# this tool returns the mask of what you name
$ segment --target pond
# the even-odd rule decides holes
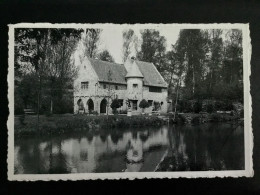
[[[15,141],[15,152],[14,160],[15,174],[36,174],[59,173],[117,172],[140,171],[140,172],[153,171],[158,168],[158,165],[165,157],[179,159],[176,163],[184,170],[194,171],[215,170],[240,170],[244,169],[244,138],[243,127],[235,124],[219,123],[209,123],[195,126],[190,125],[172,126],[165,126],[154,128],[119,129],[92,131],[85,133],[76,133],[68,135],[47,137],[39,137],[21,138]]]

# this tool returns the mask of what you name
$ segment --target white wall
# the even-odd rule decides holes
[[[76,113],[78,109],[77,101],[80,99],[82,99],[84,106],[86,107],[87,100],[92,97],[93,100],[94,95],[95,97],[97,87],[96,84],[98,82],[98,78],[89,61],[88,58],[84,58],[83,62],[78,66],[79,70],[77,79],[74,82],[74,113]],[[81,89],[81,82],[89,82],[88,87],[88,89]]]
[[[168,95],[167,88],[162,88],[162,92],[159,93],[155,92],[149,92],[149,88],[148,86],[144,86],[143,91],[143,98],[147,100],[147,101],[150,100],[157,101],[161,103],[162,101],[163,103],[163,105],[161,105],[161,111],[162,113],[166,113],[167,111],[167,97]],[[147,111],[145,112],[150,112],[152,111],[152,107],[151,106],[145,110]]]
[[[87,101],[91,98],[94,103],[94,110],[100,113],[100,105],[101,101],[105,98],[108,100],[107,96],[109,95],[108,84],[106,84],[106,89],[104,89],[104,83],[98,82],[98,77],[91,65],[88,58],[84,58],[83,62],[79,66],[79,71],[78,78],[74,82],[74,113],[77,113],[78,109],[77,100],[82,99],[86,111],[88,110]],[[118,85],[118,90],[115,89],[116,84],[110,84],[110,96],[112,96],[112,99],[109,100],[110,105],[114,97],[119,99],[123,99],[123,106],[117,110],[126,110],[127,108],[125,103],[127,99],[138,100],[137,105],[137,109],[136,113],[142,112],[142,108],[139,108],[139,104],[142,99],[151,100],[161,102],[164,104],[161,107],[161,112],[166,114],[167,110],[167,89],[163,88],[161,93],[149,92],[149,86],[143,86],[143,78],[127,78],[127,85]],[[81,82],[89,82],[88,89],[81,89]],[[152,111],[152,107],[144,109],[147,113]],[[138,88],[133,88],[133,84],[138,84]],[[112,113],[112,110],[109,104],[109,113]]]

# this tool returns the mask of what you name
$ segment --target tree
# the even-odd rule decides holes
[[[33,106],[37,105],[37,92],[35,89],[35,83],[37,83],[37,76],[35,73],[32,73],[24,75],[22,80],[18,83],[15,90],[16,94],[15,96],[20,97],[22,100],[22,107],[24,108],[28,108],[29,106]]]
[[[180,31],[180,34],[176,44],[177,44],[176,49],[179,54],[181,54],[182,61],[186,61],[187,65],[187,68],[185,74],[185,84],[187,95],[187,96],[191,98],[195,98],[200,96],[200,90],[201,83],[203,80],[205,68],[204,66],[205,64],[206,54],[208,49],[207,46],[207,40],[203,35],[202,31],[198,29],[186,29]]]
[[[225,43],[225,47],[224,49],[225,55],[223,67],[223,75],[225,82],[230,83],[231,83],[238,80],[242,80],[243,76],[243,68],[242,41],[242,32],[241,30],[233,29],[234,30],[229,30],[226,34],[227,39]]]
[[[165,59],[166,45],[166,40],[164,36],[160,36],[160,35],[159,31],[147,29],[141,32],[142,41],[141,45],[141,49],[137,54],[137,59],[148,62],[152,62],[155,65],[159,72],[163,72],[165,67],[165,63],[166,57]]]
[[[213,91],[213,90],[217,82],[220,81],[221,77],[220,72],[223,60],[223,47],[222,34],[222,30],[218,29],[211,29],[213,30],[206,31],[208,37],[209,51],[209,57],[207,67],[208,65],[208,72],[206,78],[207,88],[208,94],[211,98]]]
[[[73,36],[69,37],[63,36],[62,39],[57,42],[53,47],[49,47],[47,50],[48,60],[47,58],[48,65],[45,70],[48,79],[46,84],[47,86],[46,93],[49,93],[51,102],[51,113],[53,109],[52,107],[53,103],[53,100],[56,100],[56,106],[63,107],[60,103],[62,103],[64,94],[66,94],[69,89],[72,90],[73,80],[76,78],[78,71],[71,58],[72,53],[74,52],[78,41],[78,37]]]
[[[134,47],[136,50],[137,44],[137,36],[135,35],[133,30],[131,29],[127,30],[126,29],[123,33],[123,61],[125,62],[131,53],[131,49]]]
[[[117,114],[117,108],[120,108],[121,106],[121,105],[118,99],[116,98],[115,100],[114,98],[110,106],[112,108],[113,112],[113,114]]]
[[[148,102],[146,101],[148,100],[142,99],[139,105],[140,109],[141,107],[142,109],[143,114],[146,107],[147,108],[150,106]]]
[[[42,82],[44,73],[43,68],[45,64],[47,47],[52,44],[54,39],[51,39],[53,30],[51,31],[48,29],[31,29],[15,29],[15,48],[16,54],[15,52],[16,57],[15,64],[16,68],[15,69],[17,72],[25,69],[32,68],[36,73],[38,82],[36,83],[37,95],[37,113],[38,117],[37,130],[39,126],[39,119],[40,105]]]
[[[21,28],[15,30],[15,66],[16,66],[15,70],[25,73],[31,72],[35,72],[37,77],[37,81],[35,84],[35,88],[37,91],[37,107],[38,121],[37,125],[39,125],[39,116],[41,101],[41,94],[43,85],[48,79],[46,75],[48,66],[48,54],[49,48],[51,48],[58,44],[60,40],[64,39],[64,37],[76,37],[79,39],[81,35],[82,29],[44,29],[34,28],[36,29],[28,28],[23,29]]]
[[[100,54],[99,52],[98,58],[103,61],[114,62],[114,59],[111,55],[108,50],[106,50],[102,51]]]
[[[86,34],[84,40],[83,38],[83,42],[85,47],[85,55],[91,58],[95,58],[97,54],[98,50],[99,43],[100,39],[100,37],[102,30],[100,29],[86,29]]]

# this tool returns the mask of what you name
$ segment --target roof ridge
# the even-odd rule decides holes
[[[89,59],[91,60],[98,61],[111,64],[118,65],[123,65],[115,62],[111,62],[98,59],[90,58]]]
[[[135,61],[145,63],[149,64],[153,64],[153,62],[148,62],[139,60],[135,60]]]

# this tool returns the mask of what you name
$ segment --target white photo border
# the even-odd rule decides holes
[[[8,180],[13,181],[34,181],[39,180],[46,181],[55,180],[53,181],[62,180],[83,180],[126,179],[163,178],[211,178],[218,177],[222,178],[227,177],[253,177],[254,173],[253,168],[253,142],[252,119],[252,103],[250,91],[250,83],[251,67],[250,63],[252,50],[250,35],[249,24],[236,23],[234,24],[229,23],[199,24],[114,24],[110,23],[102,24],[80,24],[72,23],[62,24],[40,23],[21,23],[17,24],[9,24],[9,40],[8,79],[8,85],[9,115],[7,123],[8,131],[8,156],[7,160],[8,168]],[[244,146],[245,170],[227,171],[196,171],[174,172],[136,172],[128,173],[130,172],[107,173],[81,173],[59,174],[14,174],[14,29],[17,28],[104,28],[114,26],[118,28],[129,28],[133,29],[137,28],[140,29],[140,27],[144,29],[148,28],[152,29],[172,27],[175,27],[183,29],[241,29],[243,37],[243,73],[244,95]]]

